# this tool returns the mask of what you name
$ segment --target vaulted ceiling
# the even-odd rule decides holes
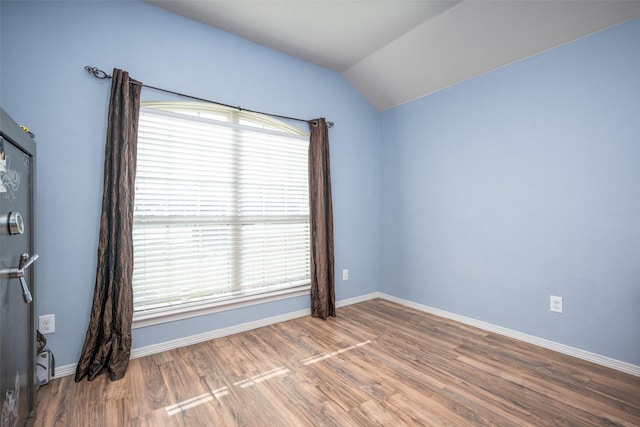
[[[411,0],[144,0],[154,5],[280,51],[339,72],[378,110],[389,109],[455,84],[633,18],[640,16],[640,0]]]

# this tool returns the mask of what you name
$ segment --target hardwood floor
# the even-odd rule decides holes
[[[338,309],[338,317],[327,321],[306,317],[203,343],[133,360],[124,379],[110,383],[104,374],[92,382],[74,383],[72,376],[57,379],[39,390],[36,426],[390,426],[416,425],[579,426],[640,426],[640,378],[515,340],[414,310],[384,300],[376,299]]]

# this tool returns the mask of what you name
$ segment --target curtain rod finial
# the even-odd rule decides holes
[[[101,70],[96,67],[85,66],[84,69],[95,77],[99,79],[106,79],[111,78],[111,75],[109,75],[105,72]]]
[[[334,126],[334,122],[330,121],[327,121],[325,122],[328,128],[332,128]],[[313,120],[309,122],[313,127],[318,126],[319,122],[317,120]]]

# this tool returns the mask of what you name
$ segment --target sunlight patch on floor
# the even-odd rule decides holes
[[[182,412],[188,409],[201,405],[214,400],[214,399],[219,399],[229,393],[227,387],[222,387],[220,389],[194,397],[172,405],[165,407],[168,415],[174,415],[178,413]]]
[[[280,367],[273,370],[262,373],[255,376],[249,379],[244,380],[234,383],[234,385],[239,386],[243,388],[249,387],[274,377],[279,376],[285,375],[289,373],[289,368]]]
[[[356,344],[349,347],[338,350],[333,352],[318,356],[302,360],[301,363],[307,365],[313,364],[332,357],[337,355],[357,348],[370,343],[372,341],[367,339],[367,341]]]
[[[165,407],[165,409],[168,415],[174,415],[192,408],[220,398],[229,394],[228,386],[220,389],[191,398],[175,404]],[[270,379],[281,376],[288,375],[290,371],[287,367],[279,367],[272,370],[260,373],[250,378],[233,383],[234,386],[238,386],[242,388],[250,387]],[[321,355],[305,359],[300,362],[304,365],[307,366],[327,359],[368,344],[372,341],[368,340],[345,348]]]

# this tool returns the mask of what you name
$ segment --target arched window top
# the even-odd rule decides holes
[[[244,111],[211,103],[199,102],[163,101],[147,101],[141,103],[141,107],[150,108],[214,120],[271,130],[294,134],[308,137],[309,133],[289,124],[270,116],[252,112]]]

